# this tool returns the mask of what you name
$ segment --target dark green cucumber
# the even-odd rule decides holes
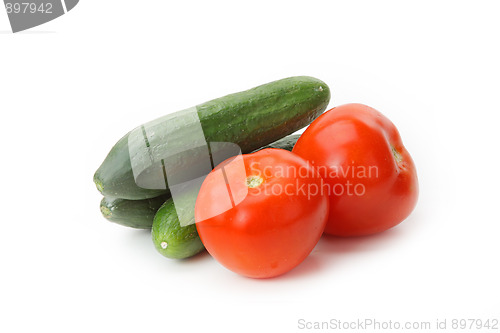
[[[110,221],[124,226],[141,229],[150,229],[153,223],[153,219],[156,213],[161,206],[171,196],[167,195],[163,195],[155,198],[140,200],[129,200],[125,199],[104,197],[100,203],[100,209],[103,216]]]
[[[98,189],[106,196],[137,200],[151,198],[168,192],[168,188],[177,183],[184,177],[183,182],[203,175],[187,175],[185,170],[195,165],[202,165],[208,155],[212,167],[222,160],[234,155],[224,156],[213,143],[218,142],[233,143],[239,147],[242,153],[248,153],[258,148],[269,144],[308,125],[326,109],[330,98],[330,90],[324,82],[311,77],[292,77],[263,85],[246,91],[230,95],[201,104],[194,108],[171,114],[139,127],[130,132],[117,142],[94,175],[94,181]],[[177,182],[167,181],[167,174],[176,178]],[[202,131],[202,142],[198,142]]]
[[[275,148],[284,149],[290,151],[292,151],[293,148],[300,136],[300,134],[293,134],[295,135],[290,135],[285,137],[270,144],[259,149],[258,150],[269,148]]]
[[[154,218],[152,229],[152,237],[155,247],[159,253],[166,257],[174,259],[182,259],[190,257],[202,251],[204,247],[198,234],[194,222],[194,206],[192,211],[191,222],[188,226],[181,226],[173,200],[170,198],[161,206]],[[196,193],[193,198],[196,199]]]

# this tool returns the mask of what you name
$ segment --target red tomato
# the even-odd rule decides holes
[[[323,232],[328,217],[328,197],[321,190],[323,180],[304,159],[288,151],[280,149],[265,149],[258,152],[239,156],[218,165],[205,179],[198,195],[195,208],[195,219],[198,232],[203,243],[210,254],[225,267],[242,275],[255,278],[268,278],[282,274],[292,269],[304,260],[316,245]]]
[[[348,104],[336,107],[322,115],[311,124],[299,139],[292,151],[308,160],[324,179],[326,184],[325,189],[330,195],[330,207],[329,220],[325,229],[325,233],[341,236],[356,236],[372,234],[386,230],[398,224],[406,218],[415,207],[418,196],[418,182],[414,162],[403,144],[397,129],[391,121],[373,108],[360,104]]]

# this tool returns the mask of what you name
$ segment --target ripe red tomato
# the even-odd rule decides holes
[[[195,219],[198,232],[203,243],[210,254],[225,267],[242,275],[255,278],[268,278],[282,274],[292,269],[304,260],[312,250],[322,235],[328,216],[328,195],[321,192],[322,179],[304,159],[288,151],[280,149],[265,149],[255,153],[242,155],[219,164],[204,180],[197,198],[195,208]]]
[[[391,121],[373,108],[360,104],[348,104],[336,107],[322,115],[311,124],[299,139],[292,151],[308,160],[324,179],[326,184],[325,189],[330,195],[330,207],[329,220],[325,229],[325,233],[341,236],[356,236],[372,234],[386,230],[398,224],[406,218],[415,207],[418,196],[418,182],[414,162],[403,144],[397,129]]]

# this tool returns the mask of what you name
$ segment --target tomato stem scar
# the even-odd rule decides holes
[[[395,159],[398,164],[403,161],[402,155],[398,152],[394,146],[391,146],[392,153]]]
[[[262,184],[263,180],[263,178],[259,176],[248,176],[246,179],[246,184],[249,188],[253,188],[257,187]]]

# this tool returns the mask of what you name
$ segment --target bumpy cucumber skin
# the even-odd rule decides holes
[[[330,99],[330,90],[325,83],[315,78],[303,76],[304,77],[293,77],[276,81],[242,92],[233,94],[204,103],[198,107],[201,122],[207,141],[233,142],[239,145],[243,153],[248,153],[258,148],[269,144],[294,132],[308,125],[322,113],[326,108]]]
[[[193,256],[205,249],[198,234],[194,222],[194,207],[193,210],[193,223],[186,226],[180,226],[180,222],[172,199],[168,199],[160,208],[154,218],[152,229],[152,237],[155,247],[159,253],[168,258],[175,259],[184,259]]]
[[[330,99],[330,90],[324,82],[311,77],[302,76],[289,78],[272,82],[246,91],[233,94],[210,101],[197,106],[198,115],[207,142],[231,142],[237,144],[241,149],[242,153],[248,153],[256,149],[286,136],[308,125],[326,109]],[[169,189],[148,189],[139,187],[135,182],[130,159],[127,134],[117,142],[94,175],[94,182],[103,195],[134,200],[152,198],[165,193]],[[175,142],[180,145],[191,139],[191,133],[187,133],[185,129],[180,128],[169,136]],[[196,163],[196,155],[188,161],[178,161],[179,171],[188,163]],[[154,182],[165,183],[165,179],[154,179]],[[151,147],[157,151],[162,147]]]
[[[125,199],[104,197],[100,203],[100,209],[102,214],[107,220],[124,226],[140,229],[149,229],[152,227],[154,216],[165,201],[170,198],[170,195],[163,195],[155,198],[140,200],[129,200]]]

